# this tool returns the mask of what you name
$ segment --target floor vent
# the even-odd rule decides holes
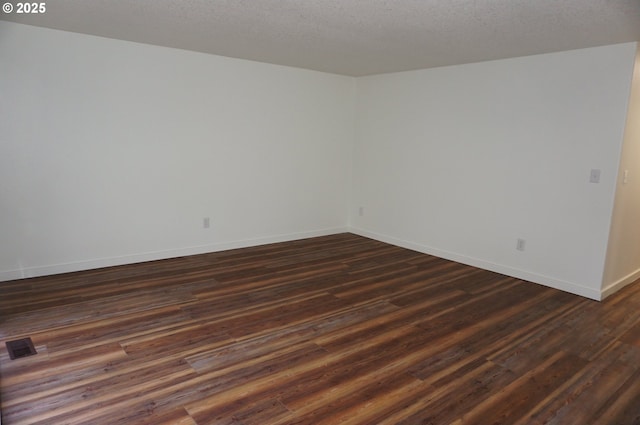
[[[12,360],[37,354],[32,341],[31,338],[25,338],[23,339],[15,340],[6,342],[6,346],[11,360]]]

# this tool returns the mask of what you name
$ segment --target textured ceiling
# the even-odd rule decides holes
[[[357,76],[474,62],[640,40],[640,0],[183,0],[48,0],[46,13],[41,15],[24,15],[0,13],[0,19],[95,35],[335,73]]]

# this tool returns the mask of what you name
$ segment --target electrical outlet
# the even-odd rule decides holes
[[[600,178],[601,170],[599,169],[592,169],[590,173],[590,183],[598,183],[600,182]]]
[[[203,228],[210,228],[210,218],[208,217],[204,217],[203,220]]]
[[[364,207],[362,206],[360,206],[358,212],[359,216],[364,216]]]
[[[516,249],[520,251],[524,251],[525,249],[526,240],[518,238],[517,241],[516,245]]]

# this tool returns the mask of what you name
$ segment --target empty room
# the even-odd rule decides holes
[[[640,424],[640,0],[370,0],[209,0],[56,0],[28,3],[6,0],[0,13],[0,424],[299,425],[343,424],[360,425],[623,425]]]

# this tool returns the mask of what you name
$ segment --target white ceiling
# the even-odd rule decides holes
[[[474,62],[640,40],[640,0],[47,0],[46,13],[39,15],[0,14],[0,19],[101,36],[348,75],[358,76]]]

